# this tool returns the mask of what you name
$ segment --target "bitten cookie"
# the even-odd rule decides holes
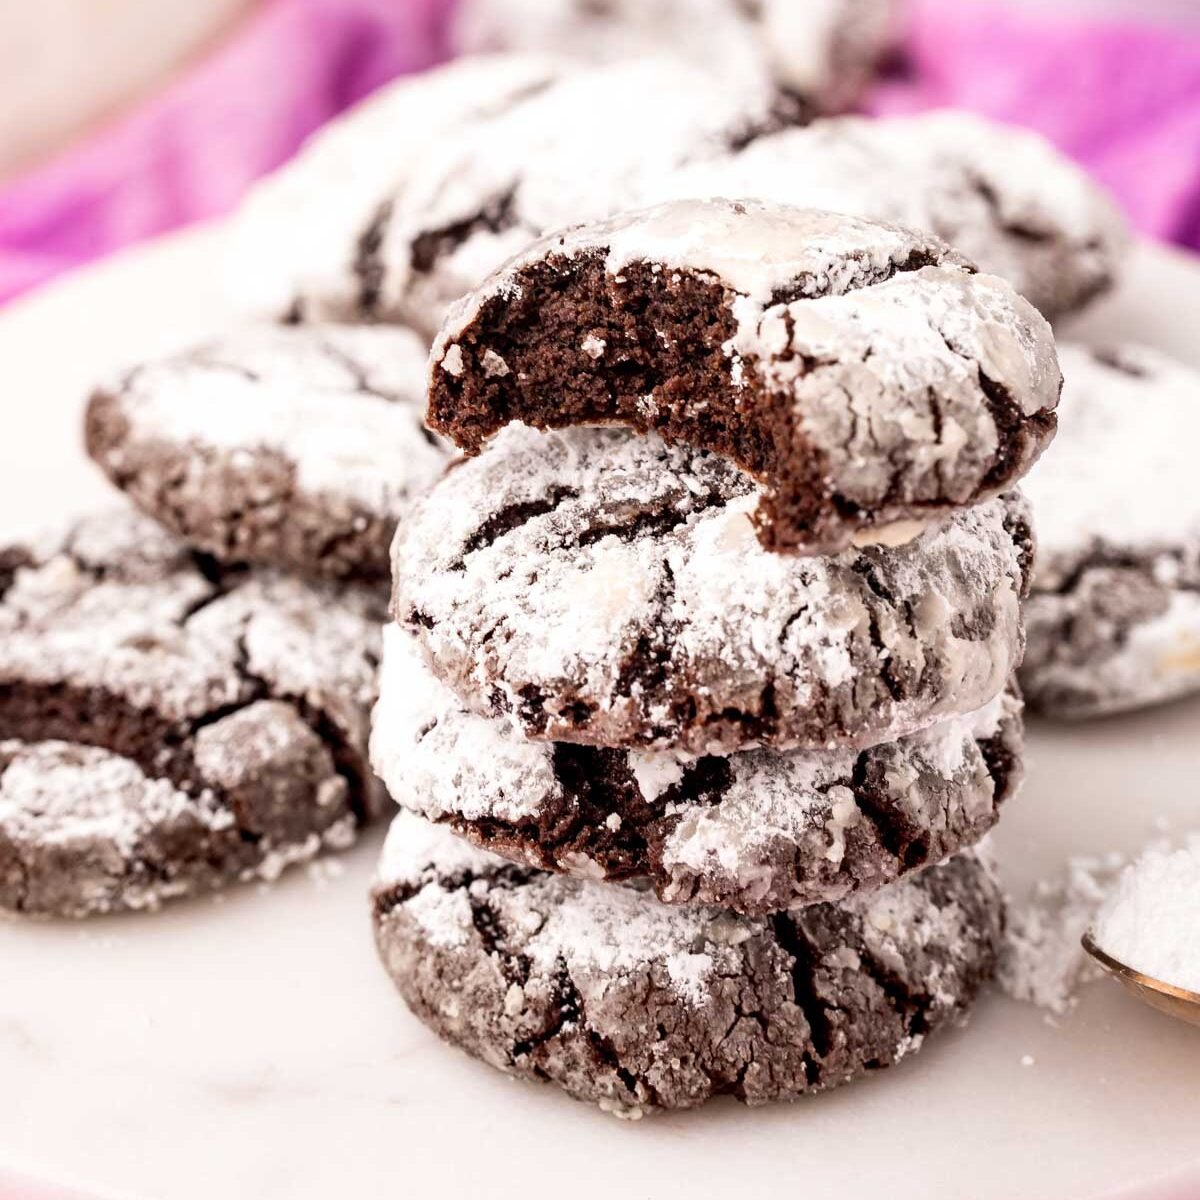
[[[897,32],[896,5],[889,0],[766,0],[751,4],[733,0],[510,0],[463,0],[457,10],[451,38],[459,51],[536,50],[597,62],[637,58],[669,51],[720,77],[737,79],[762,73],[798,99],[807,111],[837,111],[857,101],[893,43]]]
[[[422,424],[426,345],[410,330],[340,326],[264,327],[245,330],[216,343],[134,369],[93,393],[84,422],[88,451],[116,485],[167,528],[222,561],[272,565],[315,576],[370,579],[387,577],[390,540],[410,501],[441,475],[451,449]]]
[[[765,547],[805,554],[834,553],[858,539],[896,541],[896,523],[927,520],[993,497],[1020,478],[1053,436],[1060,378],[1050,326],[1009,284],[974,270],[934,236],[830,213],[740,201],[679,201],[545,237],[512,261],[453,310],[435,344],[431,361],[429,422],[471,454],[509,420],[545,427],[614,422],[722,454],[765,485],[753,519]]]
[[[714,904],[753,914],[842,899],[855,892],[871,891],[973,844],[994,824],[1002,804],[1019,784],[1023,740],[1019,698],[1007,691],[977,712],[949,719],[909,738],[863,750],[792,752],[752,751],[721,758],[607,749],[524,740],[508,721],[472,714],[428,672],[411,637],[393,625],[385,631],[385,655],[371,744],[373,765],[398,804],[516,862],[593,879],[623,880],[645,877],[663,902]]]
[[[1196,483],[1195,448],[1200,442],[1200,373],[1146,347],[1127,345],[1108,351],[1062,346],[1065,376],[1060,440],[1028,480],[1041,548],[1027,612],[1029,644],[1021,679],[1033,704],[1049,714],[1066,717],[1099,716],[1164,701],[1200,689],[1200,492]]]
[[[761,497],[751,479],[717,456],[617,429],[578,428],[545,434],[516,424],[505,429],[483,455],[457,465],[411,512],[395,546],[394,614],[418,637],[435,671],[474,712],[510,715],[528,737],[612,746],[658,746],[698,754],[731,752],[760,744],[781,747],[873,744],[907,735],[950,715],[976,710],[1000,693],[1019,659],[1022,641],[1019,607],[1032,549],[1024,502],[1014,494],[962,511],[899,547],[872,546],[825,558],[798,558],[764,551],[749,519]]]
[[[389,834],[374,895],[376,943],[385,965],[414,1014],[445,1039],[511,1075],[551,1081],[571,1095],[621,1115],[695,1106],[722,1093],[755,1105],[831,1088],[873,1069],[892,1065],[919,1048],[927,1035],[962,1015],[994,967],[1003,917],[997,887],[974,856],[960,856],[868,897],[754,919],[710,908],[669,908],[636,889],[547,874],[506,863],[409,814],[400,815]]]
[[[1050,318],[1074,311],[1113,286],[1129,239],[1124,219],[1112,199],[1087,173],[1034,132],[994,122],[970,113],[949,110],[903,117],[879,118],[835,118],[765,135],[740,150],[652,176],[645,183],[639,205],[680,198],[741,197],[828,210],[932,231],[987,271],[1000,276]]]
[[[139,908],[248,877],[271,877],[287,864],[353,842],[358,827],[381,809],[384,796],[366,763],[369,711],[376,695],[381,597],[368,589],[309,584],[267,572],[223,571],[212,560],[188,551],[147,518],[121,510],[88,518],[62,536],[21,554],[16,568],[0,577],[0,907],[25,913],[78,916],[122,908]]]

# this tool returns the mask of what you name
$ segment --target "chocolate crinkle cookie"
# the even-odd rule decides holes
[[[961,111],[947,110],[909,116],[874,118],[842,117],[766,134],[737,150],[651,175],[643,182],[639,205],[686,198],[742,197],[838,212],[932,231],[991,274],[1002,276],[1049,318],[1071,313],[1111,288],[1119,272],[1129,239],[1121,211],[1100,184],[1038,134]]]
[[[722,153],[793,118],[778,92],[755,79],[717,84],[703,71],[671,59],[638,60],[575,71],[544,59],[474,57],[396,84],[336,126],[255,194],[234,225],[235,275],[272,310],[306,322],[323,319],[405,323],[433,336],[448,306],[546,230],[629,207],[640,178],[694,158]]]
[[[694,1106],[723,1093],[755,1105],[824,1090],[905,1058],[931,1033],[963,1015],[995,962],[1003,915],[998,889],[978,860],[967,853],[867,897],[753,918],[704,907],[670,908],[638,889],[560,876],[512,865],[408,814],[400,815],[389,834],[374,895],[375,935],[384,963],[413,1012],[442,1037],[501,1070],[525,1078],[551,1081],[573,1096],[624,1116]]]
[[[150,520],[125,510],[99,514],[31,548],[0,552],[0,651],[0,907],[28,914],[79,916],[123,908],[141,908],[245,878],[272,878],[282,867],[328,848],[343,848],[382,806],[383,794],[365,762],[369,715],[376,693],[382,599],[374,589],[306,583],[267,571],[229,570],[182,546]]]
[[[456,11],[451,40],[463,52],[513,50],[548,52],[592,62],[617,61],[668,52],[707,70],[714,79],[767,77],[809,111],[837,111],[856,102],[893,46],[899,30],[897,4],[890,0],[823,0],[819,3],[776,0],[526,0],[463,0]]]
[[[441,474],[451,449],[423,425],[426,344],[406,328],[315,326],[250,328],[203,347],[133,369],[93,392],[85,421],[87,449],[108,476],[146,512],[193,545],[224,562],[266,564],[320,577],[386,579],[391,538],[409,503]]]
[[[614,747],[657,747],[695,754],[723,754],[752,747],[861,746],[902,737],[947,717],[980,709],[1002,691],[1021,655],[1020,601],[1033,547],[1025,505],[1014,493],[961,511],[897,547],[871,546],[824,558],[787,557],[763,549],[750,522],[762,494],[750,478],[716,455],[615,429],[580,428],[542,433],[516,424],[504,430],[485,454],[456,466],[412,511],[395,546],[394,613],[417,636],[434,671],[471,710],[486,716],[509,715],[526,736]]]
[[[518,863],[595,879],[647,879],[663,902],[716,904],[752,914],[842,899],[856,891],[871,891],[974,843],[989,830],[1020,781],[1023,740],[1019,698],[1008,691],[974,713],[950,718],[917,735],[865,749],[781,753],[762,749],[731,755],[694,757],[666,751],[631,751],[525,740],[508,720],[473,715],[426,669],[410,636],[393,625],[385,631],[385,658],[372,738],[372,763],[398,804]]]
[[[1021,678],[1032,704],[1052,716],[1089,717],[1138,708],[1200,690],[1200,493],[1196,485],[1195,448],[1200,441],[1200,372],[1149,348],[1129,344],[1099,351],[1068,344],[1060,348],[1066,380],[1059,440],[1028,480],[1028,493],[1035,507],[1041,549],[1026,613],[1030,639]]]
[[[546,87],[562,74],[562,64],[540,55],[480,55],[404,77],[382,87],[316,131],[293,158],[254,186],[227,226],[226,284],[242,310],[295,320],[341,322],[364,316],[364,301],[379,281],[369,278],[374,260],[371,241],[381,210],[409,186],[442,143],[494,117]]]
[[[448,307],[546,231],[579,221],[599,219],[633,204],[642,178],[694,159],[725,152],[763,131],[789,123],[774,92],[751,85],[716,86],[707,75],[679,61],[650,59],[569,72],[458,131],[427,154],[409,183],[383,198],[372,222],[359,234],[355,271],[360,284],[357,308],[364,319],[405,322],[434,335]]]
[[[828,554],[865,541],[894,542],[912,536],[913,525],[989,500],[1019,479],[1053,436],[1061,379],[1049,324],[1010,285],[973,267],[933,235],[836,214],[742,201],[678,201],[548,236],[518,256],[454,308],[433,348],[429,422],[471,454],[511,420],[545,428],[614,422],[723,455],[762,484],[753,518],[764,547],[802,554]]]

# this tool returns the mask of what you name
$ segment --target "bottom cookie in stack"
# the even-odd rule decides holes
[[[936,1029],[963,1015],[994,967],[1003,918],[998,887],[970,846],[988,830],[1022,774],[1021,702],[1012,688],[979,711],[869,750],[750,751],[702,758],[525,740],[508,719],[473,715],[429,672],[409,634],[388,626],[371,750],[374,765],[403,811],[392,826],[374,893],[375,938],[385,965],[414,1014],[447,1040],[510,1074],[552,1081],[572,1095],[628,1117],[659,1108],[688,1108],[725,1093],[756,1105],[825,1089],[902,1060]]]
[[[969,851],[870,895],[755,918],[708,906],[668,907],[637,887],[596,882],[514,865],[410,814],[401,813],[389,833],[374,894],[375,937],[382,960],[413,1012],[442,1037],[510,1075],[552,1081],[573,1096],[620,1115],[636,1117],[656,1108],[690,1108],[723,1093],[755,1105],[824,1090],[902,1060],[935,1031],[962,1016],[994,967],[1003,920],[999,889],[976,855]]]

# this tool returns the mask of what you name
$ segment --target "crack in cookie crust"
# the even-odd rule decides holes
[[[225,562],[250,562],[289,568],[307,575],[368,580],[387,577],[389,542],[412,497],[434,481],[448,460],[449,448],[424,428],[421,413],[425,367],[425,344],[409,330],[313,326],[258,328],[133,371],[94,392],[86,412],[85,433],[89,453],[120,489],[170,530]]]
[[[838,212],[933,232],[988,272],[1003,277],[1050,319],[1068,314],[1110,288],[1130,237],[1122,213],[1099,185],[1040,136],[967,113],[948,110],[903,117],[840,117],[757,138],[737,153],[716,156],[652,175],[643,180],[637,206],[678,199],[740,197]]]
[[[146,905],[255,874],[266,876],[325,847],[342,848],[380,807],[381,794],[366,765],[367,722],[375,692],[382,597],[368,589],[324,587],[262,572],[225,570],[183,548],[156,525],[127,511],[84,520],[62,537],[30,549],[0,604],[0,738],[23,768],[14,781],[12,763],[0,783],[0,879],[8,880],[0,904],[21,912],[67,915]]]
[[[874,889],[974,843],[995,823],[1001,805],[1020,783],[1022,738],[1019,699],[1010,691],[968,717],[952,718],[910,738],[861,751],[747,752],[726,757],[633,751],[525,740],[507,719],[475,716],[429,674],[411,637],[393,625],[385,631],[385,662],[372,733],[372,763],[400,807],[451,828],[483,848],[526,865],[595,879],[624,880],[645,877],[663,902],[716,904],[753,914],[841,898]]]
[[[1130,344],[1097,350],[1066,344],[1060,348],[1066,376],[1062,437],[1028,482],[1037,510],[1041,551],[1027,612],[1029,645],[1021,676],[1032,703],[1048,714],[1079,718],[1126,710],[1171,699],[1200,689],[1200,501],[1196,501],[1192,446],[1200,435],[1200,374],[1156,351]]]

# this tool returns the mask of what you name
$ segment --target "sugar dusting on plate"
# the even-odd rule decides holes
[[[1057,1016],[1065,1015],[1078,1004],[1077,988],[1099,975],[1100,971],[1084,951],[1080,942],[1126,861],[1116,853],[1101,857],[1081,856],[1069,859],[1062,877],[1040,881],[1025,902],[1010,904],[1004,945],[997,977],[1001,988],[1012,998],[1034,1004]]]

